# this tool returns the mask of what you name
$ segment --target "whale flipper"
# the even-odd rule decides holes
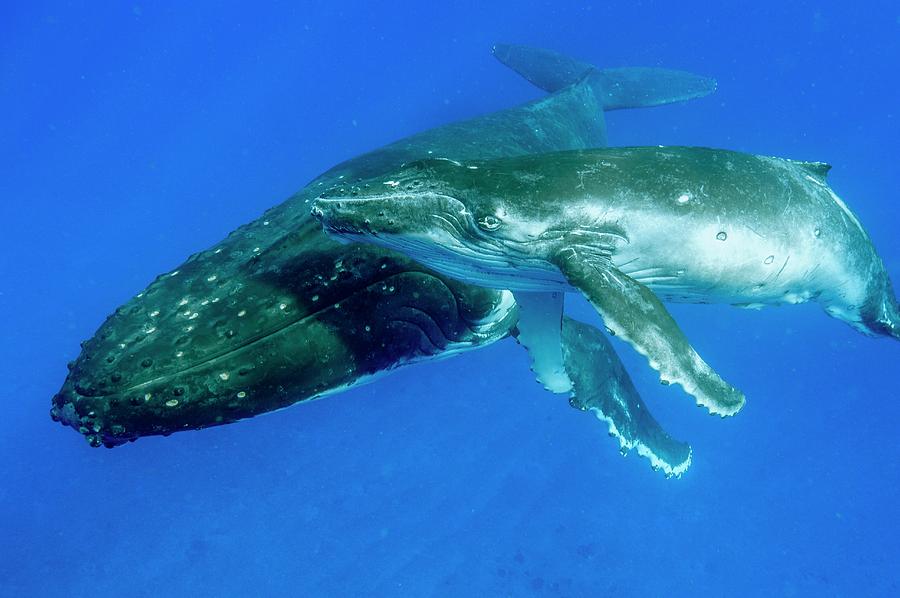
[[[538,381],[548,390],[555,393],[569,392],[572,387],[572,382],[567,375],[561,347],[560,331],[562,323],[564,293],[560,292],[537,293],[527,292],[518,292],[514,294],[519,310],[516,339],[528,350],[532,363],[532,369]]]
[[[690,467],[692,451],[690,445],[672,438],[656,421],[646,407],[610,343],[600,331],[593,327],[566,317],[562,323],[561,338],[566,370],[573,385],[570,404],[579,410],[592,412],[609,426],[609,433],[618,440],[623,455],[633,448],[650,462],[652,467],[662,471],[668,476],[680,476]]]
[[[684,101],[705,96],[715,91],[717,83],[714,79],[683,71],[651,67],[633,67],[601,69],[550,50],[519,45],[496,44],[491,51],[498,60],[538,87],[548,92],[554,92],[585,79],[601,102],[604,110],[649,107]]]
[[[569,247],[556,254],[554,262],[571,285],[580,290],[600,314],[611,333],[622,338],[648,359],[650,366],[660,372],[663,384],[678,383],[703,406],[712,413],[723,416],[732,415],[741,409],[744,403],[744,395],[722,379],[697,353],[661,302],[650,290],[614,268],[608,260],[594,256],[588,258],[575,247]]]

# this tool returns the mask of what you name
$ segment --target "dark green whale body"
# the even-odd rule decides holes
[[[145,436],[228,423],[334,393],[398,366],[490,344],[514,332],[518,310],[509,292],[470,286],[442,276],[394,252],[360,244],[346,245],[329,240],[309,212],[309,202],[330,186],[376,175],[414,159],[437,155],[462,159],[485,158],[605,145],[604,98],[618,98],[616,107],[651,105],[703,96],[715,89],[712,80],[674,71],[642,68],[623,84],[624,68],[609,72],[557,56],[578,73],[565,79],[544,70],[537,58],[557,55],[537,50],[503,46],[497,55],[553,94],[523,106],[427,131],[335,166],[291,198],[151,283],[147,288],[114,312],[82,347],[60,392],[54,397],[51,416],[85,435],[91,445],[110,447]],[[670,440],[650,417],[639,426],[615,425],[622,447],[643,446],[640,434],[646,430],[659,464],[669,473],[684,471],[690,458],[689,446]],[[586,343],[610,353],[610,367],[618,362],[602,335],[592,328],[567,322],[572,348],[566,362],[574,381],[591,368],[589,356],[574,349]],[[628,395],[616,404],[642,407],[627,377],[610,381],[606,396],[588,386],[572,403],[581,408],[608,413],[609,391]],[[661,76],[672,84],[664,92],[649,85]],[[626,408],[620,408],[618,418],[631,417]],[[640,96],[642,83],[653,92]],[[605,370],[621,378],[623,370]]]

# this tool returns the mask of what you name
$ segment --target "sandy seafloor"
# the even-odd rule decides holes
[[[491,43],[502,41],[549,47],[606,66],[666,66],[716,76],[719,92],[688,104],[609,115],[610,144],[693,144],[833,163],[830,184],[860,216],[895,280],[900,278],[897,181],[900,144],[900,8],[893,2],[757,3],[746,9],[691,3],[263,3],[35,2],[0,6],[0,370],[3,429],[0,439],[0,596],[899,596],[900,533],[897,363],[900,343],[864,337],[811,305],[753,311],[707,306],[672,306],[672,312],[703,355],[749,396],[745,410],[727,421],[708,416],[678,389],[660,387],[650,369],[625,346],[616,344],[646,401],[666,428],[695,447],[692,467],[681,480],[667,480],[634,454],[622,459],[601,423],[545,392],[532,380],[524,352],[510,340],[448,361],[414,366],[342,395],[230,426],[139,441],[114,450],[92,449],[77,434],[49,421],[49,406],[82,339],[89,337],[107,314],[152,279],[281,200],[336,162],[425,128],[527,101],[542,94],[491,58]],[[572,314],[598,322],[583,302],[571,301]]]

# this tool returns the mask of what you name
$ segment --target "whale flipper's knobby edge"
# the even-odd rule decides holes
[[[632,449],[649,461],[652,467],[670,476],[679,477],[690,467],[692,454],[690,445],[670,437],[653,417],[642,400],[606,337],[594,327],[564,316],[561,333],[562,349],[568,375],[573,383],[570,405],[582,411],[591,412],[608,425],[609,434],[617,440],[622,454]]]
[[[723,380],[697,353],[659,299],[648,289],[614,268],[608,261],[600,259],[587,260],[576,248],[570,247],[559,252],[555,257],[555,263],[571,285],[580,290],[601,316],[610,332],[624,340],[648,359],[650,365],[661,374],[663,384],[678,383],[703,406],[713,413],[724,417],[738,412],[744,404],[743,394]]]

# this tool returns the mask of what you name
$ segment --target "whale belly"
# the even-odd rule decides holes
[[[748,226],[727,226],[719,222],[711,222],[685,230],[675,231],[670,228],[663,237],[658,230],[631,235],[632,242],[612,257],[614,265],[630,277],[650,288],[664,300],[677,302],[724,303],[751,306],[804,302],[816,297],[821,287],[819,279],[836,265],[827,253],[816,252],[813,244],[803,242],[785,231],[770,231],[764,235]]]

